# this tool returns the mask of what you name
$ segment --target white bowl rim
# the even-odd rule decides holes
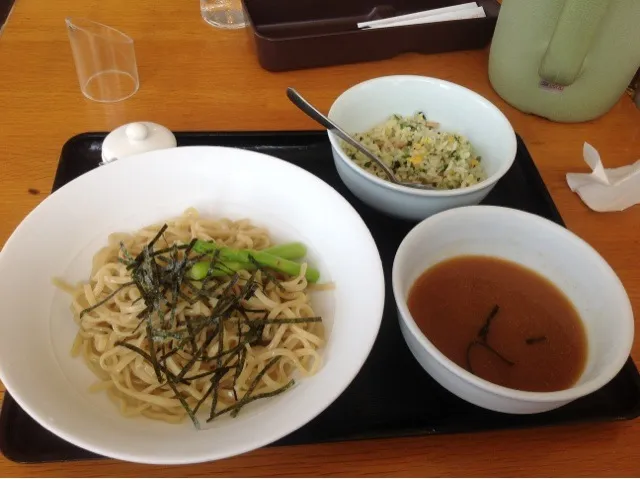
[[[476,205],[456,208],[436,214],[422,221],[409,232],[398,248],[392,268],[392,288],[396,304],[401,313],[400,318],[420,344],[422,348],[451,373],[465,381],[487,392],[512,399],[540,403],[570,401],[591,393],[601,388],[614,378],[628,360],[633,345],[634,327],[633,310],[624,286],[613,269],[592,246],[566,228],[540,216],[512,208],[484,205]],[[614,361],[605,366],[604,371],[597,377],[580,385],[559,391],[545,392],[524,391],[501,386],[476,376],[458,365],[439,351],[420,329],[410,313],[399,287],[400,273],[397,260],[400,255],[405,254],[408,239],[419,234],[424,229],[431,227],[432,222],[447,216],[452,217],[469,212],[471,209],[481,213],[499,210],[508,214],[521,217],[553,232],[563,240],[581,245],[591,252],[590,259],[598,263],[610,272],[616,284],[625,294],[627,301],[620,306],[625,312],[624,316],[627,320],[627,334],[620,335],[620,345]]]
[[[247,441],[243,448],[238,448],[232,453],[213,451],[206,455],[159,459],[155,456],[146,455],[142,456],[135,453],[121,453],[102,443],[88,442],[82,435],[59,426],[42,415],[32,400],[14,392],[16,388],[11,375],[6,373],[9,367],[5,364],[0,363],[0,379],[17,404],[34,420],[42,427],[62,439],[74,445],[108,458],[141,464],[160,465],[188,465],[220,460],[238,456],[269,445],[305,426],[332,405],[347,389],[360,372],[370,355],[379,333],[384,313],[386,282],[378,248],[368,226],[354,207],[330,185],[312,173],[299,166],[269,154],[225,146],[184,146],[135,154],[123,160],[114,161],[89,171],[63,185],[31,210],[15,228],[0,251],[0,262],[3,257],[3,251],[16,242],[27,221],[31,220],[58,191],[69,190],[81,182],[98,175],[105,169],[118,169],[123,161],[130,163],[142,163],[152,161],[157,151],[164,152],[177,149],[194,151],[203,150],[210,150],[219,152],[232,151],[242,152],[246,157],[257,158],[264,162],[270,161],[284,168],[294,170],[314,182],[344,205],[347,210],[361,219],[362,225],[370,235],[367,239],[368,244],[378,255],[379,260],[375,262],[377,290],[380,294],[375,295],[374,306],[377,312],[370,323],[372,333],[365,344],[366,353],[359,358],[357,365],[340,386],[325,396],[324,405],[306,414],[303,420],[291,427],[261,435],[255,435],[253,441]]]
[[[472,186],[450,190],[429,190],[414,188],[396,184],[378,177],[357,166],[352,160],[348,158],[340,146],[337,136],[331,131],[327,131],[331,145],[338,152],[339,156],[351,169],[367,179],[387,189],[418,196],[435,197],[463,196],[483,189],[494,184],[504,176],[514,163],[517,150],[517,139],[511,123],[498,107],[481,95],[461,85],[437,78],[417,75],[389,75],[364,81],[352,86],[339,95],[331,105],[328,115],[330,119],[337,103],[347,94],[358,90],[372,83],[393,80],[414,80],[432,84],[446,85],[467,95],[493,110],[504,120],[509,128],[510,158],[507,162],[503,163],[495,173],[484,180]]]

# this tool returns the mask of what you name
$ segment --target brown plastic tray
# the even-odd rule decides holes
[[[492,37],[500,7],[496,0],[475,0],[485,10],[486,18],[462,20],[428,24],[368,30],[359,30],[356,23],[464,3],[467,0],[243,0],[245,12],[250,26],[249,30],[255,41],[258,60],[262,67],[271,71],[283,71],[387,59],[408,52],[427,54],[460,50],[480,49],[487,45]]]

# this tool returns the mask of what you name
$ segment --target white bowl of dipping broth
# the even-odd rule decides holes
[[[411,352],[426,372],[450,392],[475,405],[498,412],[520,414],[539,413],[557,408],[599,389],[615,377],[629,357],[634,336],[634,322],[631,304],[623,286],[613,270],[593,248],[565,228],[535,215],[512,209],[488,206],[472,206],[443,212],[419,223],[403,240],[395,257],[392,274],[393,287],[402,333]],[[568,388],[550,392],[531,392],[503,387],[476,376],[441,353],[418,326],[411,314],[407,302],[412,284],[429,268],[447,259],[466,255],[485,255],[509,260],[531,269],[552,282],[571,302],[583,323],[587,346],[585,365],[577,381]]]
[[[470,141],[476,153],[481,157],[487,176],[485,180],[469,187],[451,190],[424,190],[397,185],[364,170],[351,160],[341,147],[341,140],[332,132],[328,132],[335,164],[340,177],[349,189],[362,201],[388,215],[414,221],[419,221],[441,211],[460,206],[479,204],[509,169],[513,163],[517,148],[516,136],[510,123],[498,108],[482,96],[462,86],[439,79],[419,76],[388,76],[373,79],[356,85],[347,90],[336,99],[330,109],[328,117],[350,134],[364,132],[385,121],[393,114],[405,116],[414,114],[420,111],[425,113],[427,120],[440,123],[439,131],[462,134]]]

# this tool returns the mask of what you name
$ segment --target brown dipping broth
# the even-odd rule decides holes
[[[584,369],[587,355],[587,339],[582,321],[568,298],[550,281],[531,270],[510,261],[488,256],[461,256],[438,263],[423,273],[414,283],[409,293],[408,308],[417,325],[438,350],[458,365],[493,383],[518,390],[544,392],[563,390],[575,384]]]

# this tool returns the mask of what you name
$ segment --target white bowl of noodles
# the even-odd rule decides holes
[[[351,382],[369,354],[380,325],[384,300],[384,281],[379,254],[370,233],[356,211],[331,187],[302,169],[266,155],[228,148],[197,147],[168,149],[135,156],[93,170],[56,191],[31,212],[9,238],[0,257],[0,300],[5,309],[0,327],[0,379],[22,408],[44,427],[73,444],[102,455],[128,461],[158,464],[185,464],[220,459],[267,445],[304,425],[331,404]],[[247,286],[242,309],[246,319],[233,322],[241,307],[228,314],[221,343],[215,333],[192,336],[203,352],[181,377],[189,349],[179,349],[172,361],[167,358],[172,348],[189,348],[184,335],[159,352],[168,334],[186,334],[185,315],[191,328],[216,315],[209,309],[176,295],[175,330],[153,322],[153,341],[145,340],[147,321],[136,331],[131,320],[144,315],[144,305],[154,301],[147,288],[140,264],[130,263],[165,222],[170,227],[162,236],[163,246],[187,243],[193,236],[241,251],[262,251],[271,245],[301,242],[308,248],[297,276],[271,271],[253,257],[236,267],[238,284],[230,289],[222,276],[217,288],[201,289],[219,295],[207,303],[213,309]],[[246,401],[236,418],[222,413],[209,423],[206,409],[215,401],[199,378],[220,367],[217,412],[245,397],[259,400]],[[171,268],[162,266],[181,258],[177,250],[155,251],[156,277],[169,282]],[[99,272],[88,287],[75,290],[75,314],[71,311],[72,296],[53,285],[53,277],[70,284],[89,281],[93,264]],[[196,430],[186,414],[172,414],[183,400],[192,408],[201,397],[206,397],[197,416],[203,429]],[[219,365],[217,357],[231,358],[234,344],[247,351],[237,374],[224,375],[237,359]],[[269,323],[269,319],[318,317],[323,318],[321,324]],[[162,362],[159,366],[134,351],[135,347],[148,352],[151,343]],[[308,267],[319,272],[319,284],[329,283],[330,288],[311,287]],[[119,289],[110,301],[80,316],[79,312]],[[130,236],[147,225],[158,225],[143,239]],[[83,350],[102,376],[101,381],[82,359]],[[191,208],[198,209],[178,221],[169,221]],[[246,320],[252,323],[239,333],[233,328]],[[112,250],[104,250],[112,233],[129,235],[112,237]],[[129,258],[117,245],[123,238]],[[216,254],[194,258],[210,262]],[[255,329],[261,337],[242,336]],[[269,366],[271,357],[286,358]],[[153,381],[159,367],[162,381]],[[71,356],[74,341],[79,357]]]

